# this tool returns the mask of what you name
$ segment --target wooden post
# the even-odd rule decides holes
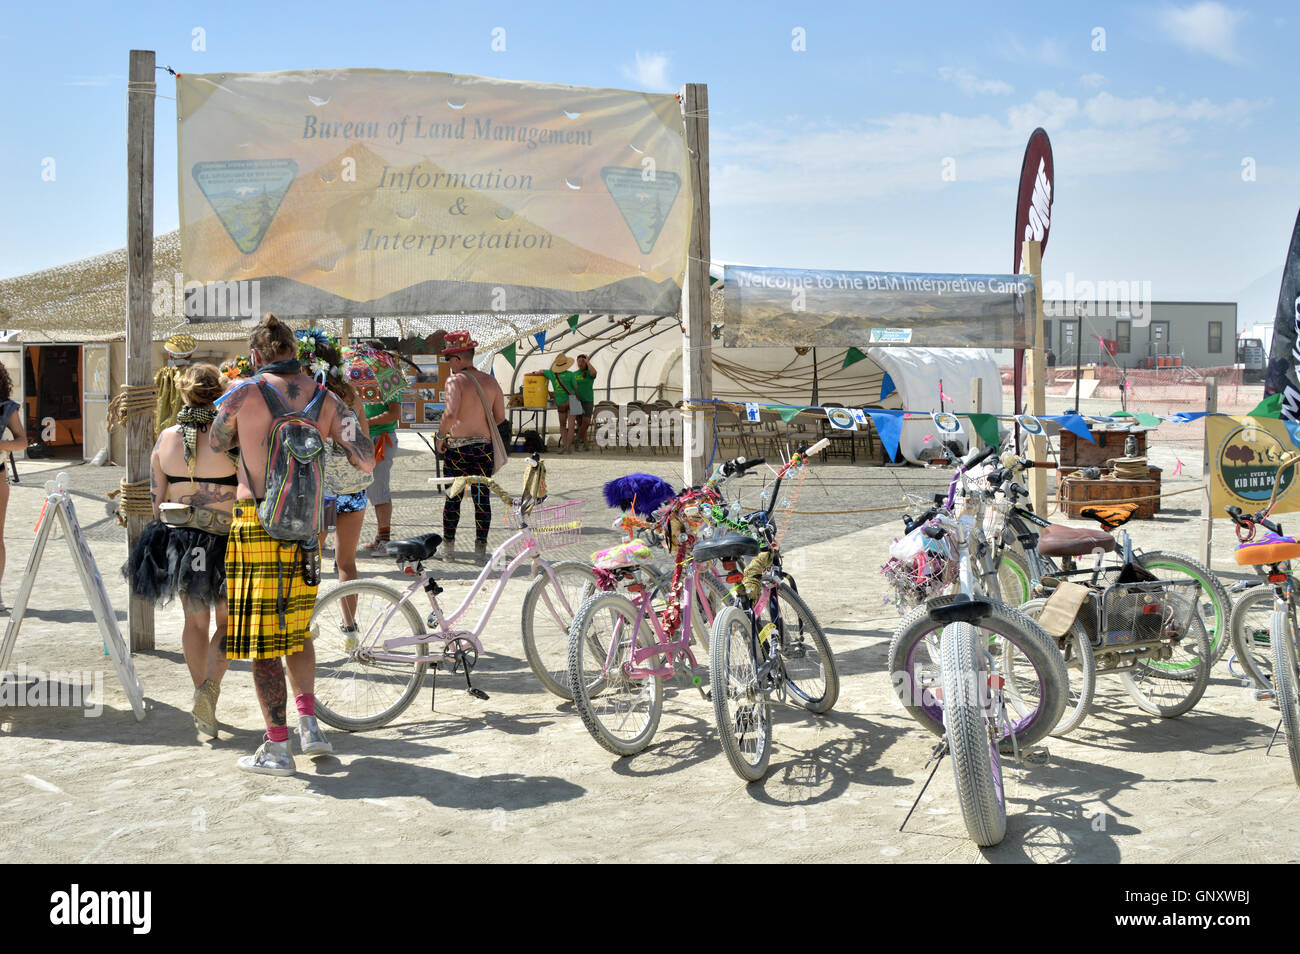
[[[154,51],[131,50],[129,56],[127,153],[128,222],[127,251],[128,270],[126,294],[126,384],[133,386],[148,386],[152,381],[153,198],[155,58]],[[153,415],[138,414],[126,420],[126,481],[133,482],[149,479],[153,439]],[[127,610],[131,651],[154,649],[154,611],[151,601],[131,597]],[[127,518],[128,550],[134,545],[148,521],[148,515],[128,514]]]
[[[1035,287],[1034,335],[1035,347],[1026,353],[1029,358],[1027,412],[1032,415],[1045,414],[1045,380],[1044,329],[1041,260],[1041,242],[1027,240],[1022,247],[1022,269],[1033,276]],[[1035,468],[1029,474],[1030,498],[1036,513],[1045,516],[1047,512],[1047,469]],[[1047,460],[1046,437],[1041,435],[1028,439],[1028,456],[1035,461]],[[1076,330],[1076,346],[1080,345],[1079,335]]]
[[[683,401],[688,404],[701,404],[712,399],[711,311],[709,277],[709,264],[711,260],[709,198],[708,98],[706,84],[686,84],[682,91],[686,141],[689,155],[690,183],[693,206],[685,284],[682,297],[683,353]],[[683,413],[683,459],[685,483],[689,486],[702,484],[707,477],[705,470],[712,452],[714,437],[714,415],[710,412],[688,410]]]
[[[1203,455],[1202,478],[1206,489],[1202,504],[1202,536],[1198,559],[1208,568],[1210,566],[1213,522],[1214,515],[1211,508],[1210,473],[1210,460],[1211,450],[1208,438],[1208,418],[1206,434],[1203,444]],[[1208,376],[1205,381],[1206,387],[1206,414],[1217,414],[1217,378]]]
[[[971,390],[970,407],[972,413],[982,413],[983,409],[982,404],[983,378],[977,377],[971,381]],[[970,430],[970,446],[972,450],[982,447],[983,443],[972,423]]]
[[[341,318],[341,324],[340,345],[346,346],[351,344],[352,332],[352,319],[349,315]]]

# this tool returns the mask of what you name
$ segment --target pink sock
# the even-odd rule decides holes
[[[287,726],[271,726],[267,728],[266,736],[267,740],[271,742],[283,743],[288,741],[289,735]]]
[[[301,694],[294,697],[299,716],[309,716],[314,717],[314,707],[315,699],[314,694]]]

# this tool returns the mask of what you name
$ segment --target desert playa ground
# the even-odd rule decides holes
[[[772,768],[765,781],[745,786],[720,753],[710,705],[688,686],[669,690],[659,735],[642,754],[618,761],[596,745],[571,707],[540,689],[522,656],[517,606],[525,583],[516,580],[489,626],[475,681],[491,698],[476,701],[442,675],[433,712],[427,687],[400,718],[380,731],[331,734],[336,755],[313,763],[299,756],[296,777],[254,777],[236,770],[235,759],[256,747],[262,732],[247,663],[236,663],[226,679],[218,712],[224,728],[216,743],[197,741],[188,713],[191,690],[179,645],[180,615],[174,606],[157,612],[157,649],[133,657],[148,701],[147,719],[137,722],[107,660],[62,540],[52,540],[13,656],[30,670],[102,672],[104,709],[91,719],[76,708],[0,708],[0,860],[77,862],[652,861],[1059,862],[1279,862],[1300,860],[1298,793],[1283,749],[1264,754],[1278,716],[1219,664],[1200,706],[1183,718],[1164,721],[1140,713],[1114,680],[1101,679],[1095,711],[1079,730],[1008,773],[1008,837],[982,853],[966,836],[946,762],[903,832],[898,828],[925,779],[933,737],[902,711],[886,674],[886,648],[898,620],[877,570],[899,525],[894,513],[808,516],[790,528],[788,561],[834,647],[843,680],[838,706],[824,717],[778,707]],[[673,478],[681,472],[674,456],[629,457],[620,452],[549,460],[552,493],[587,500],[581,557],[612,537],[599,485],[633,467]],[[939,488],[940,474],[828,461],[803,486],[802,510],[858,509],[895,503],[902,488]],[[102,495],[122,476],[118,468],[66,467],[81,519],[125,630],[124,534],[104,511]],[[433,458],[405,434],[395,473],[397,536],[438,528],[441,502],[426,489]],[[12,603],[53,463],[20,462],[22,482],[12,488],[4,597]],[[1158,519],[1130,524],[1137,545],[1195,553],[1200,532],[1197,493],[1172,497]],[[1200,483],[1200,453],[1158,444],[1151,457],[1165,468],[1167,491]],[[1227,523],[1219,523],[1213,566],[1235,580]],[[362,576],[398,580],[391,562],[362,559]],[[503,472],[505,486],[517,490],[520,467]]]

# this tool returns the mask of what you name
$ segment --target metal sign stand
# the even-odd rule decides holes
[[[119,629],[115,615],[102,578],[75,514],[72,501],[66,490],[66,474],[60,473],[56,481],[45,482],[46,499],[36,531],[36,535],[0,649],[0,671],[8,670],[10,660],[28,604],[34,582],[55,518],[59,521],[69,545],[83,587],[99,626],[105,649],[126,692],[137,720],[145,719],[143,692],[126,644]]]

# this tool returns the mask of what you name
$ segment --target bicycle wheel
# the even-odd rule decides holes
[[[1067,673],[1068,697],[1062,720],[1050,731],[1053,736],[1063,736],[1077,728],[1087,716],[1094,696],[1096,680],[1096,662],[1093,650],[1083,626],[1076,621],[1065,641],[1064,659]],[[1020,682],[1023,675],[1017,671],[1025,668],[1011,642],[1005,641],[1002,664],[1004,672],[1010,676],[1009,685],[1010,704],[1018,713],[1021,709],[1017,702],[1024,697],[1020,694]],[[1046,602],[1046,598],[1036,598],[1021,606],[1020,611],[1036,622]]]
[[[1280,638],[1276,637],[1272,640],[1273,660],[1273,684],[1277,703],[1281,711],[1282,727],[1294,778],[1300,785],[1300,690],[1298,684],[1300,673],[1298,669],[1295,633],[1290,612],[1276,612],[1272,632],[1285,634]]]
[[[1014,607],[1019,607],[1032,598],[1031,581],[1031,573],[1028,562],[1019,552],[1004,547],[998,554],[998,566],[996,578],[1001,594],[989,594]]]
[[[600,745],[619,756],[635,754],[647,745],[657,729],[662,712],[663,694],[661,676],[631,677],[625,669],[632,663],[632,645],[647,647],[655,644],[656,636],[652,627],[644,621],[638,626],[638,608],[621,594],[597,593],[588,598],[579,609],[570,632],[568,675],[575,705],[587,729]],[[662,664],[662,656],[652,656],[637,665],[652,669]]]
[[[1273,610],[1273,588],[1262,585],[1250,589],[1238,597],[1231,612],[1229,627],[1236,660],[1258,689],[1267,690],[1272,688],[1271,676],[1273,668],[1270,634]]]
[[[819,714],[829,711],[838,699],[839,677],[833,653],[819,623],[803,599],[783,581],[778,587],[774,599],[780,610],[782,655],[787,676],[786,684],[798,704],[812,712]]]
[[[993,673],[985,639],[977,628],[967,623],[954,623],[945,628],[941,636],[942,684],[943,691],[945,732],[962,814],[969,836],[981,847],[996,845],[1004,838],[1006,827],[1005,796],[995,728],[991,722],[989,680]]]
[[[385,651],[387,655],[409,656],[411,660],[375,660],[371,655],[388,639],[422,634],[427,627],[410,601],[403,603],[401,593],[384,584],[372,581],[353,580],[337,586],[316,601],[310,625],[316,656],[315,682],[316,714],[324,723],[341,730],[360,731],[377,728],[390,722],[409,706],[421,686],[428,663],[413,661],[427,651],[427,646],[409,645]],[[354,598],[355,608],[345,607],[343,599]],[[347,629],[349,617],[355,621],[355,630]]]
[[[734,771],[747,781],[756,781],[765,775],[770,760],[772,740],[772,720],[766,692],[758,683],[754,633],[751,617],[737,606],[727,606],[717,615],[710,637],[710,681],[715,718],[723,748]]]
[[[521,624],[523,643],[526,659],[541,684],[550,692],[564,699],[573,699],[568,680],[568,637],[574,615],[585,599],[596,591],[596,575],[591,566],[575,561],[562,561],[550,565],[550,575],[542,568],[528,590],[522,604]]]
[[[1229,624],[1231,601],[1221,581],[1204,564],[1181,554],[1157,550],[1138,555],[1135,559],[1144,568],[1162,580],[1176,580],[1195,579],[1200,585],[1200,597],[1195,609],[1209,640],[1210,649],[1209,664],[1213,665],[1224,653],[1229,642]],[[1154,662],[1150,664],[1173,676],[1190,680],[1194,679],[1198,661],[1192,659]]]
[[[989,614],[974,624],[989,647],[999,639],[1010,640],[1016,646],[1016,660],[1023,656],[1024,672],[1015,679],[1021,699],[1025,701],[1025,711],[1014,713],[1011,723],[1017,746],[1023,747],[1041,740],[1061,721],[1069,691],[1064,660],[1057,646],[1032,619],[1002,602],[991,602]],[[941,633],[945,625],[931,618],[929,610],[956,602],[960,595],[937,596],[911,611],[902,621],[889,646],[889,673],[899,700],[913,717],[936,735],[944,735],[942,706],[934,691],[941,686]],[[1000,653],[993,658],[1000,670]]]
[[[1177,717],[1191,710],[1201,698],[1208,684],[1211,665],[1209,639],[1199,617],[1186,606],[1188,596],[1168,591],[1164,598],[1172,604],[1175,619],[1190,618],[1187,633],[1173,646],[1170,660],[1138,660],[1132,668],[1121,673],[1121,681],[1135,703],[1145,712],[1165,718]]]

